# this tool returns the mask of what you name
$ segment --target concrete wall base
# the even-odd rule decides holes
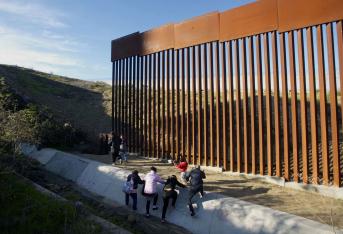
[[[285,185],[286,188],[290,188],[302,191],[318,194],[325,196],[330,197],[337,199],[343,200],[343,188],[339,188],[337,187],[320,185],[308,184],[299,183],[291,182],[286,182]]]

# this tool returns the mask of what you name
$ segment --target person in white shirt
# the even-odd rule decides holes
[[[150,212],[150,205],[152,198],[153,200],[153,210],[157,210],[158,209],[157,204],[158,199],[157,184],[158,183],[164,184],[165,182],[164,180],[160,178],[161,177],[157,174],[157,170],[155,167],[151,167],[151,171],[147,174],[146,175],[144,179],[145,181],[145,183],[143,191],[143,196],[145,196],[147,200],[146,203],[146,216],[149,217],[150,215],[149,210]]]

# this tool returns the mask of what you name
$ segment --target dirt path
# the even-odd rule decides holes
[[[307,192],[299,191],[263,182],[256,179],[247,179],[236,176],[231,176],[210,171],[205,171],[207,176],[205,183],[205,190],[218,193],[268,207],[277,210],[297,215],[326,224],[335,226],[341,229],[343,228],[343,200],[339,200]],[[118,167],[130,170],[137,169],[141,173],[145,173],[149,171],[151,166],[157,167],[159,173],[164,179],[173,174],[179,176],[178,170],[173,166],[163,162],[155,160],[144,159],[139,157],[130,156],[129,161],[126,165],[117,165]],[[83,157],[105,163],[111,163],[111,157],[108,155],[95,155],[77,154]]]

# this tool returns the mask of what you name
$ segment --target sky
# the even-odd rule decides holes
[[[142,32],[169,23],[175,23],[213,11],[224,11],[231,8],[246,4],[255,0],[175,0],[171,1],[155,0],[100,0],[94,1],[86,0],[0,0],[0,64],[17,65],[59,75],[86,80],[110,82],[112,73],[111,69],[110,52],[111,40],[138,31]]]

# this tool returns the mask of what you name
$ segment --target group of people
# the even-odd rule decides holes
[[[174,162],[175,166],[181,171],[181,181],[180,183],[175,175],[169,176],[167,180],[164,180],[158,175],[156,167],[152,166],[150,172],[146,174],[143,180],[140,177],[137,170],[135,170],[128,176],[123,188],[123,192],[125,192],[125,200],[127,207],[129,204],[130,196],[133,201],[133,210],[137,210],[137,202],[138,184],[143,184],[141,194],[146,198],[146,216],[150,217],[150,207],[152,201],[152,210],[158,210],[157,202],[158,200],[158,192],[157,183],[163,184],[163,195],[162,222],[165,223],[166,214],[170,199],[173,208],[175,208],[178,195],[176,187],[185,188],[189,185],[188,200],[188,206],[190,211],[190,215],[194,217],[195,213],[192,203],[193,198],[198,192],[202,198],[203,194],[203,179],[206,178],[205,172],[200,169],[200,166],[196,166],[195,168],[188,172],[187,171],[188,164],[184,158],[182,158],[179,163]]]

